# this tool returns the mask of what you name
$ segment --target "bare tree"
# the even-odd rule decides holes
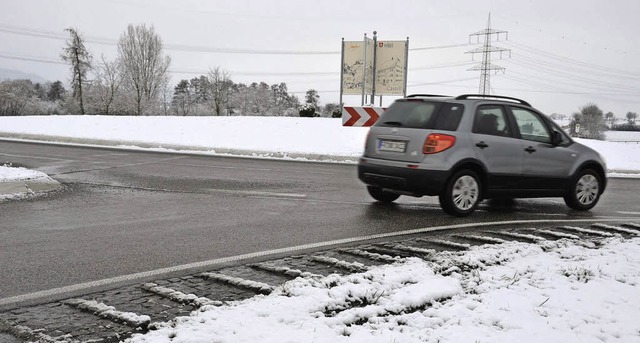
[[[101,60],[95,68],[95,79],[92,84],[92,90],[95,95],[96,106],[98,113],[106,115],[112,114],[113,108],[116,104],[115,102],[120,90],[122,79],[118,64],[116,61],[107,61],[102,54]]]
[[[120,62],[123,68],[125,85],[130,88],[133,94],[137,115],[142,115],[149,104],[158,101],[163,92],[168,81],[168,75],[167,71],[171,60],[169,56],[164,56],[163,51],[163,44],[161,39],[155,32],[152,25],[149,29],[144,24],[136,26],[129,25],[126,30],[121,36],[118,43],[118,51]]]
[[[17,81],[4,81],[0,83],[0,116],[16,116],[25,115],[24,111],[30,95],[28,90],[26,90],[23,84],[25,80],[21,80]]]
[[[27,79],[19,80],[8,80],[0,82],[0,116],[40,115],[62,114],[62,109],[59,101],[49,101],[44,91],[45,86]]]
[[[72,74],[71,84],[72,88],[72,97],[79,102],[80,112],[81,114],[85,114],[83,95],[83,86],[86,82],[86,74],[91,68],[91,55],[84,45],[84,40],[75,28],[68,28],[64,30],[70,33],[70,39],[66,42],[66,46],[63,50],[61,57],[64,61],[70,63]]]
[[[215,115],[223,115],[227,108],[228,108],[233,88],[233,83],[230,77],[230,74],[220,67],[211,68],[207,75],[208,83],[210,86],[210,95],[209,104]]]

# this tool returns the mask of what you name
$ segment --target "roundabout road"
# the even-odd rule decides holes
[[[640,179],[610,179],[608,187],[600,202],[592,211],[583,213],[569,210],[560,199],[519,200],[511,207],[501,207],[486,203],[471,217],[461,219],[448,216],[440,209],[436,198],[400,198],[395,205],[382,206],[373,202],[357,178],[355,165],[344,165],[186,155],[0,141],[0,162],[32,168],[46,173],[64,185],[62,191],[35,199],[0,203],[0,268],[3,272],[0,284],[0,299],[75,284],[175,266],[275,249],[438,226],[506,221],[629,218],[640,218],[638,202]]]

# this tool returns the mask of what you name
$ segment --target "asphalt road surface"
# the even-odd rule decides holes
[[[35,199],[0,203],[0,299],[13,296],[101,279],[201,261],[299,245],[442,225],[506,220],[639,217],[640,179],[610,179],[607,190],[596,207],[590,212],[569,211],[562,199],[537,199],[517,200],[514,206],[504,207],[486,203],[472,216],[462,219],[448,216],[440,209],[436,198],[417,198],[401,197],[394,206],[382,206],[373,202],[357,178],[355,165],[292,162],[272,160],[218,157],[91,148],[0,141],[0,163],[10,163],[44,172],[65,185],[61,191]]]

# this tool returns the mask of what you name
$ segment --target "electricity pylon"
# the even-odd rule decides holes
[[[500,52],[500,59],[502,56],[503,52],[509,52],[509,57],[512,50],[492,45],[492,38],[495,34],[497,42],[500,38],[500,34],[505,34],[508,40],[508,32],[506,31],[491,29],[491,16],[489,13],[487,28],[478,32],[474,33],[469,36],[470,44],[473,37],[476,37],[478,43],[480,43],[480,36],[484,36],[483,46],[467,52],[472,54],[475,56],[476,53],[482,53],[482,62],[479,64],[467,70],[470,71],[481,71],[479,90],[479,94],[486,95],[490,95],[490,71],[495,70],[496,73],[500,71],[504,72],[505,68],[491,63],[491,54],[495,52]]]

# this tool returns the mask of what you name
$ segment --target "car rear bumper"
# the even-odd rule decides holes
[[[413,168],[406,166],[402,167],[377,164],[369,159],[361,159],[358,165],[358,176],[361,181],[368,185],[379,187],[385,189],[416,196],[420,196],[427,195],[431,196],[440,194],[444,188],[449,175],[449,171],[442,171]]]

